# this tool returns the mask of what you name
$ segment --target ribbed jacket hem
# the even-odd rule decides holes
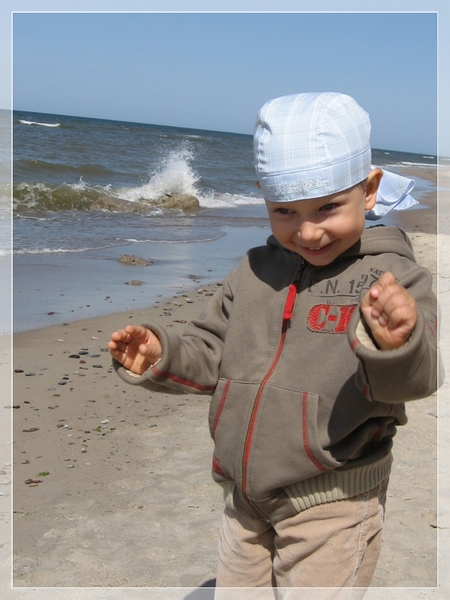
[[[391,452],[385,459],[372,464],[353,469],[329,471],[325,473],[291,485],[284,488],[295,509],[299,512],[318,505],[350,498],[369,491],[373,489],[389,476],[393,460]]]

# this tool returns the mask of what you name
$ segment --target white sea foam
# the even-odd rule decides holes
[[[204,208],[230,208],[247,204],[263,204],[262,198],[211,191],[206,193],[200,189],[199,183],[201,178],[192,167],[191,163],[194,159],[193,153],[188,143],[184,143],[176,150],[171,151],[149,175],[149,181],[141,186],[130,188],[123,188],[116,191],[118,196],[131,202],[137,202],[141,200],[153,200],[165,195],[187,194],[198,198],[200,206]]]
[[[15,249],[13,252],[14,255],[29,255],[52,254],[74,254],[86,252],[94,250],[98,250],[107,249],[115,245],[113,244],[112,244],[95,247],[71,248],[65,248],[61,247],[57,248],[45,248],[23,249]]]
[[[13,254],[20,255],[37,255],[41,254],[76,253],[80,253],[89,250],[89,248],[68,249],[66,248],[44,248],[42,249],[20,249],[14,250]]]
[[[26,125],[30,125],[48,127],[52,128],[56,127],[60,127],[60,123],[44,123],[31,121],[23,120],[19,120],[20,123]]]
[[[400,163],[395,164],[396,167],[402,167],[402,166],[418,168],[423,167],[428,168],[438,166],[427,163],[423,163],[413,162],[403,161]]]
[[[254,197],[241,195],[212,193],[211,195],[205,196],[199,196],[199,202],[201,207],[206,208],[232,208],[245,205],[259,205],[264,204],[263,198]]]
[[[75,184],[69,184],[69,188],[70,187],[74,190],[83,190],[88,188],[90,186],[84,182],[82,177],[80,177],[79,182]]]
[[[124,241],[129,243],[136,244],[155,244],[153,243],[162,244],[172,245],[183,244],[195,244],[202,243],[213,242],[225,236],[226,235],[223,231],[214,235],[203,238],[193,238],[185,240],[181,240],[177,239],[174,240],[170,239],[142,239],[142,240],[131,238],[125,238]]]
[[[201,178],[193,169],[190,164],[193,159],[193,153],[186,143],[176,150],[172,151],[165,157],[154,171],[150,173],[148,183],[135,188],[125,188],[118,191],[119,195],[125,199],[134,202],[141,200],[152,200],[160,197],[166,194],[185,194],[197,196],[198,192],[196,185]]]

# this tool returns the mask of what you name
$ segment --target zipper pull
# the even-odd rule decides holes
[[[283,321],[285,322],[291,320],[293,315],[293,311],[298,290],[298,282],[293,282],[289,287],[288,293],[284,309],[283,316]]]

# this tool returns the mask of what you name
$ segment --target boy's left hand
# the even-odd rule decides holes
[[[371,330],[373,336],[380,349],[385,350],[399,348],[408,340],[417,322],[417,312],[415,299],[410,295],[406,289],[398,284],[394,275],[386,271],[361,299],[361,310],[364,317]]]

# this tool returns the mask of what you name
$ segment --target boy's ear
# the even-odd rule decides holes
[[[383,174],[382,170],[379,168],[375,168],[369,173],[366,184],[365,189],[365,210],[371,210],[375,206],[377,198],[377,193]]]

